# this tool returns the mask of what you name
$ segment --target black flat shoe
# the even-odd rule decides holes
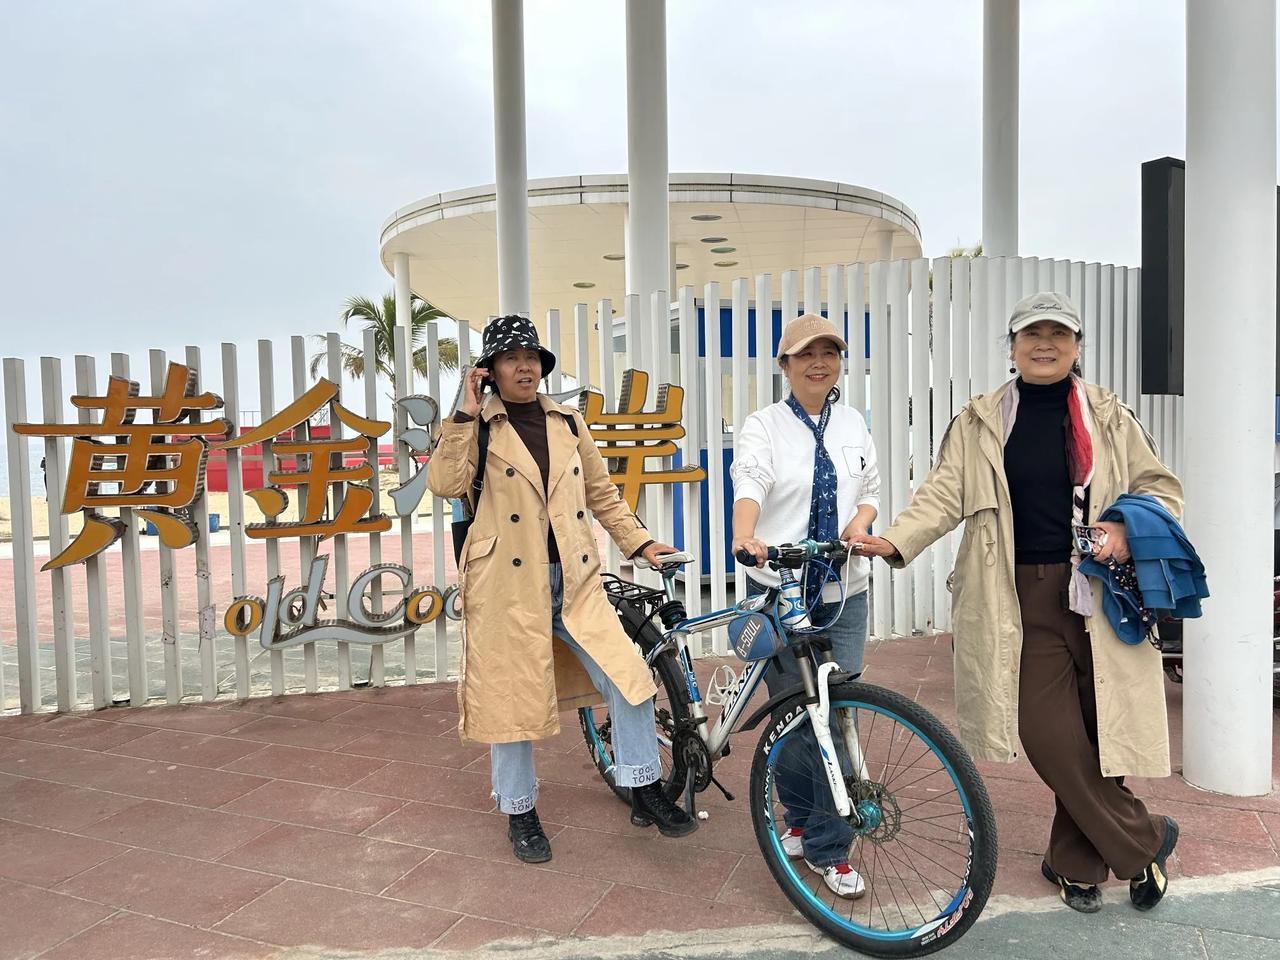
[[[690,834],[698,828],[698,823],[684,810],[668,798],[663,789],[662,780],[649,784],[631,789],[632,804],[631,822],[638,826],[647,826],[655,824],[664,836],[679,837]]]
[[[543,863],[552,859],[552,853],[549,841],[540,823],[536,809],[532,809],[526,813],[509,815],[508,837],[512,842],[515,855],[522,861],[528,863]]]
[[[1048,865],[1047,860],[1042,860],[1041,873],[1050,882],[1059,886],[1060,896],[1064,903],[1072,909],[1082,913],[1096,913],[1102,909],[1102,899],[1099,885],[1077,883],[1066,879],[1058,874]]]
[[[1168,880],[1166,867],[1167,861],[1177,843],[1179,832],[1178,824],[1171,818],[1165,815],[1164,820],[1166,826],[1164,839],[1153,861],[1139,877],[1133,878],[1130,882],[1130,897],[1132,905],[1137,909],[1143,911],[1149,910],[1159,903],[1167,890]]]

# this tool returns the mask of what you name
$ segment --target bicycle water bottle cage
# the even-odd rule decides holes
[[[705,699],[706,703],[716,706],[723,706],[731,693],[736,691],[739,677],[729,664],[722,664],[717,667],[710,681]]]
[[[737,617],[728,624],[729,639],[734,651],[740,659],[749,662],[773,657],[786,645],[784,637],[777,628],[772,617],[760,612],[752,612]]]

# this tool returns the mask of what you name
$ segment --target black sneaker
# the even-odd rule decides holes
[[[1142,911],[1150,910],[1163,898],[1168,886],[1168,879],[1166,867],[1167,860],[1175,847],[1179,836],[1179,825],[1171,818],[1165,815],[1164,820],[1166,826],[1164,839],[1153,861],[1139,877],[1133,878],[1130,882],[1130,899],[1135,908]]]
[[[525,813],[509,815],[508,837],[512,842],[515,855],[522,861],[528,863],[543,863],[552,859],[552,853],[549,841],[541,825],[535,808]]]
[[[1070,908],[1082,913],[1096,913],[1102,909],[1102,899],[1099,885],[1078,883],[1068,880],[1055,872],[1048,864],[1046,860],[1042,860],[1041,873],[1050,882],[1058,885],[1061,899]]]
[[[684,836],[693,832],[698,828],[698,823],[684,810],[668,798],[663,789],[662,781],[658,780],[650,784],[632,788],[632,810],[631,823],[640,826],[657,825],[659,830],[664,836],[673,837]]]

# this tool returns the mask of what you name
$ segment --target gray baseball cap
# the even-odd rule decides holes
[[[1015,305],[1009,320],[1008,332],[1012,335],[1038,321],[1045,320],[1055,322],[1067,327],[1077,335],[1083,332],[1079,310],[1068,297],[1052,292],[1039,292],[1023,298]]]

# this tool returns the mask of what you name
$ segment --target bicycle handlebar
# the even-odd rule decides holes
[[[848,550],[844,543],[838,539],[830,541],[804,540],[796,544],[785,544],[767,547],[766,560],[784,566],[797,568],[810,560],[820,557],[843,559],[848,556]],[[735,552],[735,559],[740,563],[747,566],[756,566],[755,557],[743,548]]]

